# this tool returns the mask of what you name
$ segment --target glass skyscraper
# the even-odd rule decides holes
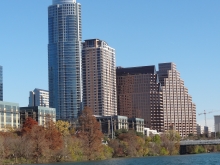
[[[57,119],[62,119],[66,120],[71,119],[78,117],[80,111],[82,106],[82,102],[81,63],[81,39],[82,41],[81,32],[81,5],[74,0],[53,0],[53,4],[48,8],[48,19],[49,33],[48,56],[48,63],[49,85],[49,104],[51,108],[56,108]]]
[[[0,66],[0,101],[3,101],[3,79],[2,66]]]

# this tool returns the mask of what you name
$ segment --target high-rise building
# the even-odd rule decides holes
[[[84,106],[90,107],[93,111],[95,115],[108,116],[117,115],[117,108],[116,85],[116,77],[115,50],[109,46],[106,42],[98,39],[90,39],[92,40],[87,40],[83,43],[82,56],[82,60],[83,82],[83,102]]]
[[[117,79],[116,77],[117,91],[117,97],[118,115],[126,116],[129,118],[144,118],[145,126],[148,128],[154,129],[162,133],[164,124],[163,117],[163,107],[162,92],[155,66],[144,66],[142,67],[138,67],[124,68],[118,67],[116,71]]]
[[[174,129],[179,132],[181,136],[186,136],[190,134],[196,134],[197,132],[196,117],[196,107],[194,103],[192,102],[192,98],[188,93],[188,89],[184,86],[184,82],[180,77],[180,73],[177,71],[176,66],[174,63],[163,63],[159,64],[159,69],[158,74],[159,76],[159,80],[161,84],[163,93],[163,99],[164,121],[164,127],[165,131],[170,129]]]
[[[29,107],[34,106],[50,107],[49,106],[49,91],[41,89],[35,88],[34,91],[30,91],[29,100],[29,105],[28,105]]]
[[[0,66],[0,101],[3,101],[3,79],[2,66]]]
[[[0,101],[3,101],[3,75],[2,66],[0,66]]]
[[[214,118],[214,120],[215,132],[219,132],[220,134],[220,115],[215,115]]]
[[[80,111],[82,106],[82,97],[81,58],[81,9],[81,5],[74,0],[53,0],[53,4],[48,8],[48,19],[49,33],[48,56],[48,62],[49,84],[49,106],[56,109],[57,120],[58,119],[70,120],[78,117]]]
[[[206,136],[207,137],[211,137],[211,133],[212,131],[210,127],[206,126],[204,126],[204,133]]]

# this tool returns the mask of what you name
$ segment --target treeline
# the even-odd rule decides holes
[[[174,131],[168,131],[161,135],[161,136],[157,135],[150,137],[145,137],[139,133],[137,133],[132,130],[129,131],[125,130],[120,130],[116,132],[116,139],[110,140],[109,142],[109,146],[114,149],[113,156],[114,157],[139,157],[146,156],[167,155],[174,155],[179,153],[179,149],[180,145],[179,146],[180,137],[178,133]]]
[[[160,136],[158,135],[151,137],[144,137],[143,134],[137,133],[133,131],[119,130],[115,132],[115,139],[110,139],[104,136],[100,130],[100,124],[92,114],[92,112],[89,108],[85,108],[79,118],[80,127],[76,130],[71,128],[68,122],[58,121],[55,123],[50,120],[47,120],[46,127],[39,126],[37,122],[30,118],[25,121],[21,130],[11,130],[7,132],[0,132],[0,164],[27,163],[25,164],[36,163],[58,162],[65,161],[75,161],[98,160],[108,159],[114,157],[135,157],[157,155],[169,155],[178,154],[179,150],[179,142],[180,138],[179,134],[173,131],[168,131]],[[104,140],[108,143],[103,143]]]
[[[194,146],[187,146],[186,149],[186,153],[191,154],[207,153],[212,152],[220,152],[220,145],[196,145]]]

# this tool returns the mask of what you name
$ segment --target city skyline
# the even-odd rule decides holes
[[[218,30],[220,26],[218,19],[220,15],[218,8],[220,2],[216,1],[209,2],[205,1],[190,1],[178,2],[172,1],[166,2],[160,2],[140,1],[135,7],[132,5],[123,5],[125,1],[117,2],[117,7],[114,1],[108,2],[104,2],[97,0],[96,3],[83,0],[77,0],[82,4],[83,30],[83,39],[94,38],[99,38],[103,39],[116,49],[117,55],[116,60],[117,66],[130,67],[152,65],[156,65],[163,62],[173,62],[178,65],[178,69],[181,73],[181,77],[185,80],[185,84],[193,98],[197,106],[197,114],[203,112],[204,109],[208,111],[215,110],[219,110],[220,105],[218,95],[219,89],[215,87],[215,82],[219,82],[218,71],[220,34]],[[0,64],[4,69],[4,101],[18,102],[23,106],[28,105],[28,91],[35,88],[48,89],[47,80],[47,13],[46,8],[51,4],[50,0],[39,3],[25,0],[19,3],[12,1],[6,1],[2,2],[4,6],[11,6],[10,10],[3,9],[1,16],[4,23],[2,27],[1,35],[3,39],[1,42],[1,60]],[[220,114],[217,112],[207,116],[207,125],[213,128],[214,122],[214,115]],[[30,75],[34,73],[34,79],[30,78],[24,82],[17,81],[19,78]],[[204,116],[197,116],[198,123],[204,125]],[[93,13],[92,8],[96,8],[100,11]],[[94,15],[98,15],[101,19],[95,19]],[[111,8],[116,9],[111,13]],[[130,13],[131,10],[136,12]],[[6,17],[4,13],[8,13]],[[122,9],[125,12],[121,13]]]

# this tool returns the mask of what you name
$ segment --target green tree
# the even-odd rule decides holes
[[[161,143],[161,139],[159,135],[156,135],[152,137],[152,142],[157,143],[155,144],[160,144]]]

